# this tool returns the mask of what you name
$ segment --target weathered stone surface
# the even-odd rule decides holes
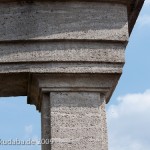
[[[15,62],[17,63],[22,62],[74,62],[109,62],[116,63],[116,62],[120,63],[124,63],[124,52],[126,45],[127,44],[117,43],[113,43],[93,42],[39,42],[31,43],[29,42],[21,43],[22,42],[14,44],[15,43],[1,44],[0,45],[0,63]]]
[[[70,150],[81,150],[79,149],[88,150],[96,150],[103,149],[107,150],[107,137],[106,130],[105,125],[106,127],[105,108],[105,101],[103,96],[100,96],[100,93],[92,92],[93,93],[87,92],[51,92],[50,95],[49,103],[44,98],[42,102],[45,107],[43,106],[45,108],[50,110],[48,111],[47,109],[47,114],[44,118],[45,111],[43,113],[43,108],[42,111],[43,117],[44,119],[47,115],[50,115],[50,123],[51,123],[50,127],[51,141],[52,141],[51,145],[48,149],[57,150],[63,150],[61,149]],[[48,136],[49,134],[48,132],[47,134],[43,134]]]
[[[18,3],[0,3],[0,10],[0,41],[21,40],[42,39],[40,40],[49,39],[81,39],[111,40],[128,41],[128,26],[127,7],[122,4],[117,4],[94,2],[77,2],[73,1],[63,2],[54,2],[56,1],[51,2],[35,2],[31,4],[25,3],[22,5]]]
[[[121,73],[124,62],[124,51],[126,44],[120,43],[113,43],[91,42],[36,42],[34,43],[26,42],[24,43],[18,43],[0,44],[0,73],[28,72],[33,73]]]
[[[108,63],[84,63],[86,62],[78,63],[67,62],[65,63],[50,63],[46,62],[48,63],[26,63],[22,63],[18,65],[16,64],[1,64],[0,67],[0,73],[26,73],[24,72],[29,73],[29,72],[32,73],[91,73],[122,73],[122,70],[124,63],[116,63],[112,64]]]
[[[0,3],[0,20],[1,18],[0,27],[0,74],[10,73],[17,74],[17,78],[14,78],[15,85],[14,88],[19,93],[16,95],[26,95],[27,91],[30,92],[32,74],[37,73],[61,73],[79,73],[77,74],[86,73],[103,73],[101,74],[116,73],[121,74],[124,61],[124,50],[128,39],[127,8],[125,4],[104,3],[98,2],[70,1],[66,2],[46,1],[41,2],[37,0],[31,3],[25,2]],[[1,96],[14,95],[14,90],[10,89],[12,83],[7,83],[6,86],[2,85],[1,88],[5,87],[5,92],[1,92]],[[12,79],[11,74],[7,80],[11,81]],[[16,79],[18,78],[22,79],[23,83]],[[0,79],[5,76],[0,75]],[[34,105],[38,102],[33,98],[35,100]],[[118,17],[118,13],[122,14]],[[33,93],[35,96],[37,93]]]
[[[103,93],[105,94],[106,102],[108,102],[111,95],[120,77],[120,73],[118,74],[94,74],[90,73],[92,74],[36,74],[31,76],[30,79],[30,85],[28,88],[28,103],[33,104],[35,104],[38,110],[40,111],[42,93],[46,93],[50,91],[56,92],[54,91],[65,92],[81,92],[79,91],[86,92],[84,91],[91,92],[98,92]]]

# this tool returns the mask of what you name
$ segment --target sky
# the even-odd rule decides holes
[[[126,63],[123,70],[123,73],[115,91],[109,103],[106,107],[107,115],[107,121],[109,150],[150,150],[150,129],[149,131],[150,123],[150,0],[146,0],[135,26],[130,38],[128,45],[126,49]],[[41,138],[41,118],[40,113],[36,111],[35,106],[29,105],[26,104],[26,97],[16,97],[14,98],[0,98],[0,142],[3,140],[25,140],[34,139],[36,140]],[[27,146],[19,145],[15,146],[9,145],[0,145],[0,150],[39,150],[41,149],[40,145],[36,145],[32,146],[26,145]]]
[[[150,150],[150,129],[149,131],[150,123],[150,0],[146,0],[143,8],[137,21],[133,31],[130,38],[126,51],[126,63],[124,67],[122,76],[116,89],[111,99],[109,104],[107,106],[107,120],[109,140],[109,150]]]

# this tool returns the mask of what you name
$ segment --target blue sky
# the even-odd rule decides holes
[[[107,106],[107,120],[108,124],[109,144],[109,150],[150,150],[150,132],[149,128],[150,124],[150,69],[150,0],[146,0],[143,8],[137,21],[129,41],[126,51],[126,63],[124,67],[122,76],[109,104]]]
[[[20,139],[18,140],[40,139],[41,131],[41,117],[39,112],[37,111],[36,110],[35,106],[31,105],[27,105],[26,98],[27,97],[16,97],[14,98],[1,98],[0,101],[0,139],[3,140],[7,140],[14,139],[12,140]],[[5,146],[7,145],[0,145],[0,150],[11,150],[9,149],[16,150],[40,150],[40,145],[32,146],[26,145],[28,146],[16,145],[18,146],[11,145]]]
[[[149,128],[150,124],[150,64],[150,0],[146,0],[145,4],[141,12],[133,31],[128,45],[126,51],[126,63],[124,67],[122,76],[116,89],[107,107],[107,120],[108,124],[109,146],[109,150],[150,150],[150,132]],[[36,111],[35,107],[30,105],[26,105],[26,97],[18,97],[16,98],[0,98],[0,139],[3,140],[15,139],[28,140],[29,138],[36,139],[40,139],[41,130],[41,126],[40,113]],[[0,146],[0,150],[36,150],[40,150],[40,146]]]

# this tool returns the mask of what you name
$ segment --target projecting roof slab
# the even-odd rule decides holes
[[[65,2],[72,1],[80,1],[81,3],[81,1],[85,2],[83,1],[94,2],[105,2],[120,3],[126,4],[128,7],[128,14],[129,28],[129,32],[130,34],[132,30],[136,21],[140,11],[142,7],[145,0],[57,0],[58,1],[62,2],[63,1],[67,1]],[[17,2],[19,3],[23,2],[32,3],[35,1],[42,1],[40,0],[0,0],[1,3],[13,2]],[[42,2],[47,1],[49,0],[43,0]],[[50,0],[51,2],[54,1],[56,0],[54,0]]]
[[[110,97],[113,92],[122,73],[122,69],[125,62],[125,50],[128,40],[143,4],[145,0],[79,0],[81,1],[73,0],[46,1],[34,0],[19,1],[13,0],[0,0],[0,80],[0,96],[28,96],[28,103],[37,105],[37,109],[40,109],[40,105],[37,97],[40,96],[40,91],[50,89],[46,86],[50,86],[52,81],[50,80],[53,76],[57,83],[60,77],[60,85],[53,90],[84,90],[105,91],[107,96],[106,100],[108,103]],[[79,81],[85,79],[84,84],[77,84],[74,89],[75,81]],[[68,78],[71,77],[75,79],[70,81],[72,84],[68,85]],[[93,83],[91,87],[91,84],[83,85],[86,83]],[[47,79],[46,84],[42,83]],[[102,83],[98,85],[97,83]]]

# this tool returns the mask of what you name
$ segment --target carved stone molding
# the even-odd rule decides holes
[[[105,94],[106,100],[106,102],[108,102],[111,96],[111,95],[115,88],[120,77],[120,74],[44,74],[36,74],[31,76],[28,93],[28,103],[36,105],[37,108],[40,112],[41,108],[42,97],[44,93],[57,92],[97,92]]]

